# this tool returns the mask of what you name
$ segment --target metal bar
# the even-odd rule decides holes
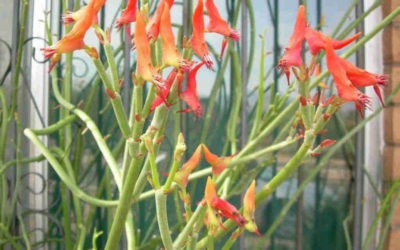
[[[321,196],[321,173],[319,172],[316,177],[315,182],[315,198],[314,205],[315,203],[314,214],[313,235],[313,249],[317,249],[319,240],[318,239],[318,232],[319,232],[318,228],[320,224],[319,217],[320,206]],[[321,0],[317,0],[316,2],[317,20],[316,26],[318,30],[322,30],[322,24],[321,26],[322,16],[322,7]],[[317,144],[318,146],[321,141],[321,137],[320,134],[317,138]],[[318,165],[320,158],[315,159]],[[318,88],[318,92],[321,93],[321,91],[319,87]]]
[[[273,44],[274,52],[274,65],[278,65],[280,55],[279,34],[279,0],[274,0],[273,12],[274,20],[273,24],[274,28],[273,32],[274,40],[274,46]],[[279,77],[279,73],[277,67],[274,67],[274,82],[273,87],[271,90],[271,97],[270,103],[274,102],[275,95],[279,90],[279,83],[278,85]],[[275,218],[275,208],[276,192],[272,193],[271,206],[271,211],[269,215],[269,221],[273,221]],[[271,235],[270,249],[273,250],[275,249],[275,234]],[[277,173],[277,163],[275,162],[272,167],[272,174],[274,177]],[[274,138],[277,136],[278,131],[276,129],[273,134]]]
[[[246,0],[241,0],[241,63],[242,87],[241,122],[241,146],[243,147],[246,143],[248,138],[247,137],[247,88],[248,76],[247,67],[248,61],[247,63],[248,57],[248,16],[247,5]]]
[[[354,172],[355,182],[354,210],[353,241],[353,249],[356,250],[361,249],[362,245],[362,236],[363,202],[363,182],[364,150],[364,129],[356,135],[356,163]],[[363,67],[365,63],[364,58],[364,46],[361,49],[357,51],[356,58],[358,66]],[[360,0],[356,8],[356,15],[359,16],[363,13],[364,7],[363,0]],[[365,24],[361,23],[357,30],[363,32]],[[356,119],[359,119],[357,114]]]

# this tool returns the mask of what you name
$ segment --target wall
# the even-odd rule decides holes
[[[394,99],[394,105],[385,109],[384,119],[385,129],[384,127],[385,142],[386,144],[384,150],[384,180],[387,185],[391,183],[392,181],[400,179],[400,93],[398,93]],[[390,83],[386,90],[387,95],[396,85],[400,83],[400,15],[384,30],[384,65],[386,74],[390,75]],[[386,244],[385,249],[395,250],[400,249],[400,201],[397,201],[397,205],[395,214],[392,220]],[[383,6],[384,15],[386,15],[396,8],[400,6],[400,0],[385,0]]]

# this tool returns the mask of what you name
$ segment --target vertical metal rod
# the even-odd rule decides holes
[[[246,0],[241,0],[241,63],[242,87],[241,122],[241,146],[243,147],[247,140],[247,90],[248,74],[247,70],[248,58],[248,17],[247,4]]]
[[[354,176],[355,178],[354,213],[353,238],[353,250],[361,249],[362,245],[362,230],[363,208],[362,202],[363,198],[363,169],[364,161],[363,163],[364,155],[364,129],[357,134],[356,141],[356,163]],[[358,66],[364,67],[364,48],[362,48],[357,51],[356,58]],[[362,0],[360,0],[356,8],[356,15],[359,16],[363,13],[364,9],[364,5]],[[362,21],[357,30],[363,32],[364,28],[363,22]],[[357,114],[356,119],[359,119]]]
[[[274,39],[274,46],[273,44],[274,52],[274,65],[278,65],[279,58],[280,56],[279,33],[279,0],[274,0],[274,8],[273,13],[274,17],[273,21],[274,31],[273,29]],[[275,98],[275,93],[279,92],[279,87],[278,83],[279,79],[279,73],[277,67],[274,67],[274,82],[273,87],[271,90],[271,97]],[[271,206],[271,211],[269,217],[270,221],[274,220],[275,214],[275,209],[276,193],[275,191],[272,195]],[[273,250],[275,249],[275,234],[271,235],[270,249]],[[272,168],[273,176],[275,176],[277,172],[277,163],[274,163]],[[276,137],[278,132],[276,129],[273,134],[274,137]],[[275,100],[270,100],[270,104],[271,103]]]
[[[319,241],[317,237],[319,232],[318,228],[320,224],[319,217],[320,206],[321,196],[321,175],[319,172],[315,180],[315,198],[314,205],[315,203],[314,214],[313,235],[313,249],[318,249],[318,243]],[[322,18],[322,7],[321,0],[317,0],[316,2],[317,16],[317,26],[316,26],[318,30],[322,30],[322,24],[321,26]],[[321,136],[317,136],[317,146],[321,141]],[[317,92],[321,93],[319,87]],[[316,161],[319,162],[319,158],[317,158]]]
[[[12,29],[11,31],[12,35],[11,40],[11,44],[15,44],[14,45],[18,44],[19,36],[20,35],[18,31],[20,16],[20,8],[21,4],[20,1],[14,1],[13,6],[13,13]],[[14,77],[16,77],[14,73],[16,69],[17,47],[19,46],[11,46],[11,59],[10,57],[11,63],[11,83],[15,82],[14,81]],[[13,181],[14,184],[16,182],[15,177],[16,179],[16,168],[13,168],[6,177]],[[16,230],[19,230],[17,220],[15,220],[12,224],[13,228],[15,226],[14,231],[19,232]],[[8,191],[8,195],[10,195],[14,192],[13,187],[13,185],[10,185],[10,189]],[[13,126],[14,134],[14,138],[17,138],[15,126],[14,124],[10,124]],[[13,154],[14,159],[16,159],[16,154],[14,151]],[[3,156],[7,158],[7,153]],[[5,107],[3,108],[7,108],[9,107]],[[4,121],[2,122],[6,122],[8,121]],[[6,160],[6,158],[3,159]]]
[[[242,148],[246,143],[248,139],[247,111],[247,96],[248,74],[247,70],[248,60],[248,19],[247,0],[241,0],[241,52],[240,50],[241,56],[241,66],[240,64],[242,80],[241,78],[242,86],[242,92],[241,115],[241,134],[240,143]],[[239,243],[240,245],[240,249],[246,249],[244,237],[240,237]],[[244,194],[243,192],[242,197],[243,199]]]

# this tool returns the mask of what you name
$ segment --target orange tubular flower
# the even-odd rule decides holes
[[[212,210],[216,212],[221,216],[226,218],[231,219],[239,226],[241,227],[245,225],[246,224],[246,220],[232,204],[227,201],[222,199],[217,196],[216,188],[215,185],[210,177],[208,177],[206,185],[205,196],[205,200],[208,206]],[[222,224],[219,225],[222,226]]]
[[[162,17],[165,4],[166,2],[168,5],[170,9],[174,3],[174,0],[161,0],[155,12],[155,13],[150,20],[146,28],[149,39],[153,41],[157,39],[160,31],[160,27],[161,17]]]
[[[202,115],[202,107],[199,98],[197,94],[197,86],[196,75],[199,69],[203,66],[204,62],[201,62],[195,66],[192,70],[190,70],[188,77],[188,82],[185,91],[180,94],[180,98],[189,106],[189,109],[183,110],[181,111],[184,112],[188,112],[193,111],[197,117],[203,116]]]
[[[199,164],[201,160],[202,148],[200,144],[195,151],[192,156],[187,162],[183,164],[182,168],[176,173],[175,178],[175,182],[181,186],[182,187],[186,187],[187,185],[189,176],[192,172]]]
[[[105,1],[103,0],[99,1],[93,0],[85,7],[85,11],[82,11],[80,18],[76,22],[69,33],[67,34],[60,40],[50,47],[42,48],[42,50],[46,59],[53,57],[49,70],[49,73],[60,58],[60,53],[67,53],[76,50],[84,48],[85,46],[83,39],[87,31],[91,26],[93,22],[94,17],[97,15],[97,11],[101,8]]]
[[[341,58],[341,63],[346,72],[346,74],[349,79],[355,87],[362,87],[373,86],[374,90],[378,97],[383,106],[384,105],[383,98],[381,92],[381,91],[378,85],[382,85],[384,86],[386,85],[388,80],[388,76],[386,75],[375,74],[367,71],[363,69],[359,68],[350,62],[346,60]]]
[[[170,15],[170,8],[167,2],[164,3],[163,13],[161,19],[160,30],[160,34],[162,42],[163,61],[165,65],[172,66],[176,68],[181,68],[185,71],[189,71],[191,65],[183,60],[175,45],[175,38],[173,33]]]
[[[199,56],[209,69],[213,67],[213,63],[209,54],[208,48],[206,42],[205,43],[204,30],[204,21],[203,10],[204,12],[203,0],[198,0],[198,2],[193,14],[192,18],[193,28],[193,32],[190,41],[192,48],[195,54]]]
[[[369,97],[357,89],[352,83],[347,76],[346,72],[342,65],[342,59],[335,54],[331,42],[327,38],[325,47],[326,53],[327,66],[333,78],[340,98],[345,101],[353,101],[355,104],[357,109],[363,118],[364,107],[369,105]]]
[[[245,227],[248,231],[256,233],[258,236],[262,236],[261,235],[255,222],[254,216],[255,210],[255,205],[256,187],[254,179],[253,181],[246,192],[243,201],[243,215],[247,222],[245,225]]]
[[[220,34],[226,37],[228,37],[237,42],[240,38],[240,33],[235,30],[231,28],[227,21],[222,18],[216,6],[215,5],[213,0],[206,0],[206,9],[208,10],[209,18],[209,22],[207,26],[207,31]]]
[[[284,72],[286,76],[289,84],[290,82],[290,67],[298,67],[303,65],[302,54],[302,44],[304,40],[304,36],[306,29],[307,24],[306,23],[306,8],[302,5],[299,6],[295,25],[293,32],[290,38],[289,43],[285,50],[283,57],[279,60],[278,68]]]
[[[325,39],[327,39],[327,36],[326,36],[320,32],[309,27],[307,27],[305,35],[305,38],[309,46],[311,54],[313,55],[317,55],[318,54],[320,50],[325,48]],[[361,33],[361,32],[358,33],[346,39],[342,40],[337,40],[330,38],[329,39],[331,40],[332,46],[335,50],[340,49],[346,46],[354,41],[360,37]]]
[[[150,43],[146,33],[146,26],[144,18],[138,9],[136,16],[137,18],[136,23],[134,41],[136,47],[137,55],[137,65],[136,74],[142,79],[146,81],[154,82],[160,86],[161,77],[154,73],[155,71],[152,64],[151,59],[151,54]]]
[[[47,59],[51,57],[56,54],[59,54],[71,52],[75,50],[78,50],[84,48],[85,44],[84,45],[83,37],[79,37],[75,36],[72,34],[67,34],[60,40],[53,45],[49,47],[43,48],[41,49],[43,52],[45,58]]]
[[[116,21],[116,23],[115,27],[118,29],[119,29],[123,26],[136,21],[137,2],[137,0],[129,0],[125,9],[122,10],[121,15]]]
[[[212,167],[212,171],[213,175],[218,175],[222,173],[228,166],[232,160],[233,156],[220,157],[214,154],[204,145],[201,146],[203,146],[204,154],[206,160]]]

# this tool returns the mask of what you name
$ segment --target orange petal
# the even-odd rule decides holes
[[[351,101],[355,102],[356,107],[362,117],[363,115],[364,106],[368,106],[369,102],[369,97],[357,89],[348,78],[345,70],[342,65],[341,61],[342,59],[337,56],[334,52],[333,47],[328,39],[325,47],[327,64],[328,69],[332,75],[336,87],[340,98],[345,101]]]
[[[202,107],[199,98],[197,94],[197,85],[196,76],[199,69],[203,66],[204,62],[202,62],[198,64],[191,70],[190,70],[188,78],[188,83],[186,89],[183,93],[180,94],[181,99],[189,106],[190,110],[194,112],[197,117],[200,117],[202,114]]]
[[[193,31],[192,36],[190,40],[191,46],[195,54],[199,56],[201,58],[208,68],[212,68],[213,63],[209,54],[208,47],[205,41],[204,32],[205,27],[204,26],[204,18],[203,13],[204,9],[203,2],[202,0],[198,0],[198,2],[193,14],[192,19],[193,27]]]
[[[154,71],[151,59],[151,54],[150,43],[146,33],[146,26],[144,18],[140,11],[137,11],[136,17],[137,17],[135,28],[135,32],[134,41],[136,47],[137,55],[137,67],[136,74],[144,80],[152,82],[153,80],[153,73]]]
[[[175,182],[179,184],[184,187],[187,185],[189,176],[195,168],[197,168],[200,163],[201,159],[202,148],[200,144],[191,157],[187,162],[183,164],[182,168],[177,172],[175,178]]]
[[[181,56],[177,49],[175,45],[175,38],[172,29],[172,27],[170,15],[170,9],[167,3],[164,3],[164,8],[163,13],[161,19],[160,30],[160,34],[162,42],[162,46],[163,60],[165,65],[172,66],[178,68],[180,67]]]
[[[217,194],[215,185],[210,176],[209,178],[208,176],[205,191],[205,195],[204,197],[207,204],[207,205],[211,207],[212,202],[217,198]]]
[[[136,20],[137,2],[137,0],[129,0],[125,9],[123,9],[121,15],[116,21],[116,28],[120,28],[124,25],[126,25],[132,22],[135,22]]]
[[[206,160],[212,167],[212,171],[213,175],[218,175],[222,173],[228,166],[232,160],[233,156],[224,157],[220,157],[214,154],[203,144],[204,155]]]
[[[306,10],[304,6],[300,4],[298,11],[295,26],[292,34],[290,38],[289,43],[285,50],[283,57],[279,60],[278,68],[283,71],[286,75],[289,84],[290,82],[290,67],[297,67],[303,65],[302,54],[302,44],[304,39],[306,28],[307,23],[306,18]]]
[[[231,28],[227,21],[222,18],[216,6],[215,5],[213,0],[206,0],[206,7],[208,11],[209,17],[209,24],[207,25],[207,29],[209,32],[213,32],[218,33],[226,37],[228,37],[236,41],[240,39],[240,34],[235,30]]]
[[[170,8],[171,8],[174,2],[174,0],[161,0],[158,5],[154,15],[153,15],[148,24],[146,28],[149,39],[153,40],[153,41],[157,39],[160,31],[160,24],[163,11],[166,2],[168,4]]]
[[[254,179],[245,194],[243,201],[243,215],[247,222],[245,226],[246,229],[257,234],[258,236],[262,236],[261,235],[258,230],[257,226],[254,219],[255,206],[256,188],[255,180]]]

